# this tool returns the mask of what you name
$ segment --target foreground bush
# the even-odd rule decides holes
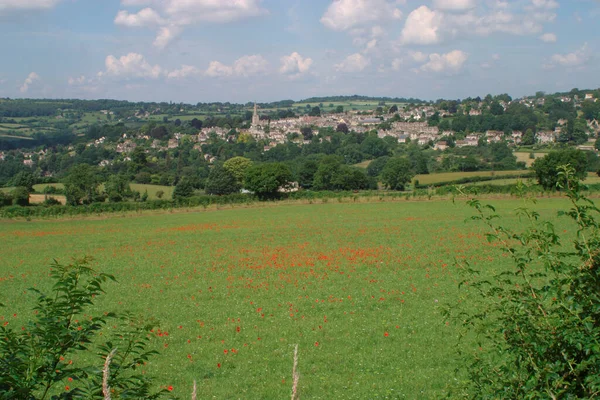
[[[513,268],[494,275],[489,281],[481,278],[478,272],[465,265],[467,276],[462,288],[469,288],[458,307],[464,311],[455,315],[465,328],[464,335],[477,334],[480,348],[474,353],[465,355],[463,370],[464,382],[451,397],[484,398],[537,398],[566,399],[594,398],[600,396],[600,225],[595,218],[600,211],[591,201],[582,195],[582,188],[573,169],[567,166],[560,169],[557,183],[571,201],[571,208],[559,213],[574,220],[577,235],[569,250],[550,222],[539,220],[539,214],[525,207],[517,211],[528,226],[523,232],[516,232],[499,225],[494,207],[475,200],[469,201],[478,213],[474,218],[486,224],[490,231],[487,239],[498,242],[513,263]]]
[[[138,398],[151,399],[160,397],[163,392],[152,392],[149,379],[138,370],[155,352],[146,350],[150,326],[138,323],[127,314],[119,315],[108,313],[92,316],[89,311],[98,296],[104,293],[101,285],[108,280],[114,280],[113,276],[96,272],[88,266],[89,260],[84,258],[69,265],[52,264],[50,275],[55,282],[51,294],[45,294],[35,289],[28,289],[38,294],[37,304],[34,308],[34,319],[26,323],[22,329],[16,330],[6,325],[0,327],[0,399],[104,399],[103,389],[114,398]],[[107,321],[120,320],[119,328],[105,343],[94,343]],[[105,374],[103,383],[103,368],[108,354],[113,355],[109,374]],[[96,352],[98,357],[82,356],[78,355]]]

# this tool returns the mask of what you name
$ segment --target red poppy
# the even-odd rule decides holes
[[[169,391],[173,391],[173,386],[171,385],[167,387],[168,392]]]
[[[389,335],[388,331],[387,333],[386,331],[384,334],[384,337],[388,337]]]

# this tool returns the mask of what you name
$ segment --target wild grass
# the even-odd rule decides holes
[[[174,186],[163,186],[159,185],[143,184],[131,183],[129,187],[133,190],[138,191],[142,194],[147,190],[148,191],[149,199],[152,200],[158,199],[157,192],[162,191],[163,192],[162,199],[171,199],[174,190]]]
[[[95,269],[115,275],[119,282],[106,285],[107,296],[99,300],[94,311],[127,310],[156,322],[151,346],[162,353],[141,369],[156,376],[157,387],[172,388],[172,395],[187,399],[196,379],[198,398],[289,398],[295,380],[301,398],[438,398],[455,378],[456,348],[471,349],[478,345],[470,338],[458,344],[456,340],[457,327],[444,322],[442,307],[457,300],[459,278],[454,260],[466,260],[486,274],[506,267],[506,259],[494,243],[488,243],[481,226],[464,222],[472,213],[461,198],[454,203],[447,201],[346,203],[302,204],[221,210],[94,219],[0,222],[0,301],[7,306],[0,310],[0,322],[19,327],[26,320],[34,298],[27,288],[48,289],[48,266],[52,260],[67,261],[73,256],[89,255],[95,258]],[[507,227],[521,224],[514,209],[522,204],[516,200],[496,200],[497,211],[508,214]],[[535,207],[542,217],[554,218],[556,210],[567,205],[563,199],[541,199]],[[556,230],[572,232],[564,221],[557,220]]]

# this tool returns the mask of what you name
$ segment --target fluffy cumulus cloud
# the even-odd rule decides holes
[[[413,60],[416,62],[424,62],[428,57],[427,55],[419,51],[415,51],[417,52],[410,52],[410,54],[409,54],[412,60]]]
[[[341,72],[348,72],[350,73],[355,72],[359,72],[363,71],[366,67],[370,65],[370,59],[366,58],[366,57],[359,53],[355,53],[346,57],[341,63],[335,65],[334,69]]]
[[[31,72],[20,87],[20,92],[23,93],[27,93],[32,85],[33,85],[41,80],[40,76],[35,72]]]
[[[260,55],[251,55],[247,56],[244,56],[238,59],[230,66],[217,61],[212,61],[204,74],[209,77],[246,77],[258,75],[264,73],[268,70],[268,62]]]
[[[557,36],[553,33],[545,33],[540,36],[540,40],[547,43],[553,43],[557,41]]]
[[[557,65],[565,67],[579,67],[586,63],[591,59],[591,55],[589,51],[587,43],[585,43],[582,47],[575,51],[570,53],[564,54],[555,54],[551,57],[552,63],[550,66],[554,66]]]
[[[0,0],[0,14],[11,12],[30,10],[40,10],[49,9],[54,7],[63,0]]]
[[[299,76],[307,72],[310,68],[313,62],[312,58],[306,58],[302,57],[299,53],[293,52],[292,54],[281,57],[281,66],[279,72],[282,74],[289,75],[293,77]]]
[[[357,27],[377,23],[388,20],[401,19],[402,13],[395,5],[394,3],[386,0],[334,0],[330,5],[320,20],[323,25],[330,29],[338,31],[345,31]]]
[[[187,65],[182,65],[181,68],[171,71],[166,74],[169,79],[184,79],[190,77],[202,75],[202,71],[197,68],[193,66]]]
[[[433,53],[429,55],[429,61],[421,66],[419,70],[429,72],[442,73],[455,74],[461,70],[468,58],[468,54],[459,50],[455,50],[445,54]]]
[[[150,8],[145,8],[137,13],[130,14],[128,11],[124,10],[119,11],[114,21],[115,24],[124,26],[129,27],[139,27],[152,26],[159,25],[164,23],[164,19],[154,10]]]
[[[140,54],[132,52],[118,58],[112,55],[106,56],[105,63],[106,70],[97,74],[100,76],[110,76],[124,78],[147,78],[156,79],[162,76],[166,72],[158,65],[152,65]]]
[[[399,39],[400,45],[431,45],[449,41],[456,38],[467,38],[472,35],[487,36],[497,33],[516,35],[541,35],[545,25],[554,22],[556,18],[556,8],[560,5],[554,0],[525,0],[517,2],[510,2],[502,0],[489,0],[484,2],[475,0],[433,0],[432,8],[422,5],[409,13]],[[553,36],[545,35],[539,39],[551,39]]]
[[[475,8],[477,4],[476,0],[433,0],[433,6],[435,9],[448,10],[467,10]]]
[[[138,11],[120,10],[114,20],[115,24],[126,27],[145,27],[157,30],[157,36],[154,42],[155,47],[163,48],[179,35],[185,26],[206,22],[213,23],[224,23],[262,15],[268,12],[260,6],[260,0],[147,0],[122,0],[122,6],[127,7],[146,7]]]
[[[400,40],[401,44],[415,44],[426,45],[438,43],[441,39],[440,34],[440,28],[443,21],[443,15],[436,11],[430,9],[426,6],[421,6],[410,13],[406,20],[405,25],[401,33]]]

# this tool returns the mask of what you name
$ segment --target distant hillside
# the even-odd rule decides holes
[[[313,97],[300,101],[300,103],[315,103],[338,102],[367,101],[376,102],[404,103],[427,103],[429,102],[420,99],[410,98],[402,98],[394,97],[396,98],[386,97],[374,97],[355,95],[350,96],[335,96],[317,97]]]

